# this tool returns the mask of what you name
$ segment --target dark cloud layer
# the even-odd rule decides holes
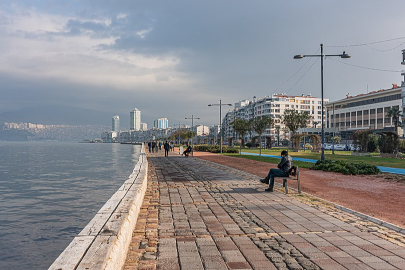
[[[47,78],[24,75],[4,68],[0,70],[2,77],[0,112],[33,104],[57,103],[75,104],[83,107],[125,114],[136,107],[142,111],[143,118],[151,126],[153,118],[166,117],[173,122],[178,122],[192,114],[197,115],[207,124],[217,123],[217,112],[205,105],[221,100],[231,103],[254,96],[269,95],[299,69],[305,60],[292,60],[294,54],[314,54],[321,42],[325,43],[325,52],[335,54],[347,50],[352,56],[348,63],[376,68],[400,70],[400,48],[383,53],[364,47],[339,48],[326,46],[331,45],[363,43],[403,36],[400,28],[405,22],[401,11],[402,1],[396,1],[261,1],[120,1],[94,0],[89,1],[18,1],[17,11],[9,4],[0,4],[2,33],[10,33],[9,26],[19,20],[21,11],[30,12],[34,9],[42,15],[61,16],[68,19],[59,27],[44,31],[35,31],[30,28],[15,30],[12,34],[24,33],[23,38],[27,40],[44,39],[48,41],[73,38],[79,39],[104,40],[87,47],[95,54],[101,53],[105,58],[94,63],[97,68],[106,67],[114,83],[114,77],[122,75],[128,79],[132,76],[143,78],[154,76],[155,82],[148,78],[125,85],[101,83],[89,75],[89,81],[81,79],[76,81],[69,76],[71,63],[60,63],[62,71],[56,75]],[[400,73],[377,72],[347,66],[326,58],[325,63],[325,96],[333,100],[342,98],[348,93],[355,94],[365,92],[368,84],[370,90],[390,87],[392,83],[400,83]],[[276,91],[292,94],[310,93],[320,96],[319,62],[296,84],[309,65]],[[78,67],[96,59],[94,55],[86,55],[86,51],[79,51],[77,57],[84,62],[77,61]],[[112,71],[108,70],[110,55],[120,55],[122,61]],[[66,53],[62,44],[59,51],[50,53],[47,62]],[[403,41],[379,44],[376,49],[386,49],[394,47]],[[136,65],[136,61],[140,61],[140,67],[128,73],[127,68]],[[42,66],[42,59],[37,62],[28,62],[24,65]],[[125,60],[132,55],[143,56],[141,60]],[[176,64],[163,65],[171,58],[175,59]],[[52,62],[52,67],[58,70],[58,66]]]

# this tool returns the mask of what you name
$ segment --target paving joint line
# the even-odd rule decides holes
[[[341,205],[335,203],[308,193],[302,191],[301,194],[309,196],[315,198],[318,200],[322,201],[325,203],[333,205],[335,208],[363,219],[369,221],[386,228],[402,234],[405,235],[405,228],[382,220],[371,216]],[[213,164],[213,165],[225,167],[231,170],[235,170],[239,171],[237,169],[224,165],[205,160],[201,159],[199,159],[205,162]],[[245,172],[241,171],[241,172],[245,174],[250,175],[250,177],[258,179],[259,177],[255,175]],[[278,187],[282,187],[282,184],[275,182],[275,183]],[[298,192],[298,190],[294,188],[290,187],[288,188],[297,192]]]

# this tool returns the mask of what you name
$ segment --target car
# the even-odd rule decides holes
[[[336,144],[335,146],[334,144],[334,149],[337,150],[341,151],[346,150],[346,145],[344,144]]]
[[[312,151],[313,147],[311,144],[307,143],[304,145],[303,144],[303,148],[306,149],[311,149]]]
[[[325,143],[324,145],[324,149],[327,150],[331,150],[332,148],[332,144],[328,143]]]

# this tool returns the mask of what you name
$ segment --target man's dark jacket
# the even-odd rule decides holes
[[[292,157],[289,155],[285,155],[287,156],[282,157],[281,161],[278,165],[278,168],[282,170],[287,173],[288,173],[291,168],[292,168],[293,164]]]

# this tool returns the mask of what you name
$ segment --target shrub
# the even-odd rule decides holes
[[[401,153],[405,153],[405,141],[404,139],[400,139],[402,140],[399,140],[399,150]]]
[[[196,145],[198,146],[194,146],[194,150],[199,151],[216,153],[220,153],[220,146],[216,145]],[[223,149],[223,153],[239,153],[239,150],[240,149],[223,146],[222,151]]]
[[[245,144],[246,147],[251,148],[252,147],[252,143],[250,142],[249,142]]]
[[[316,170],[321,170],[331,172],[337,172],[342,173],[346,175],[371,174],[377,174],[381,171],[375,166],[364,163],[349,163],[342,161],[334,161],[328,160],[322,161],[318,160],[311,168],[311,169]]]

